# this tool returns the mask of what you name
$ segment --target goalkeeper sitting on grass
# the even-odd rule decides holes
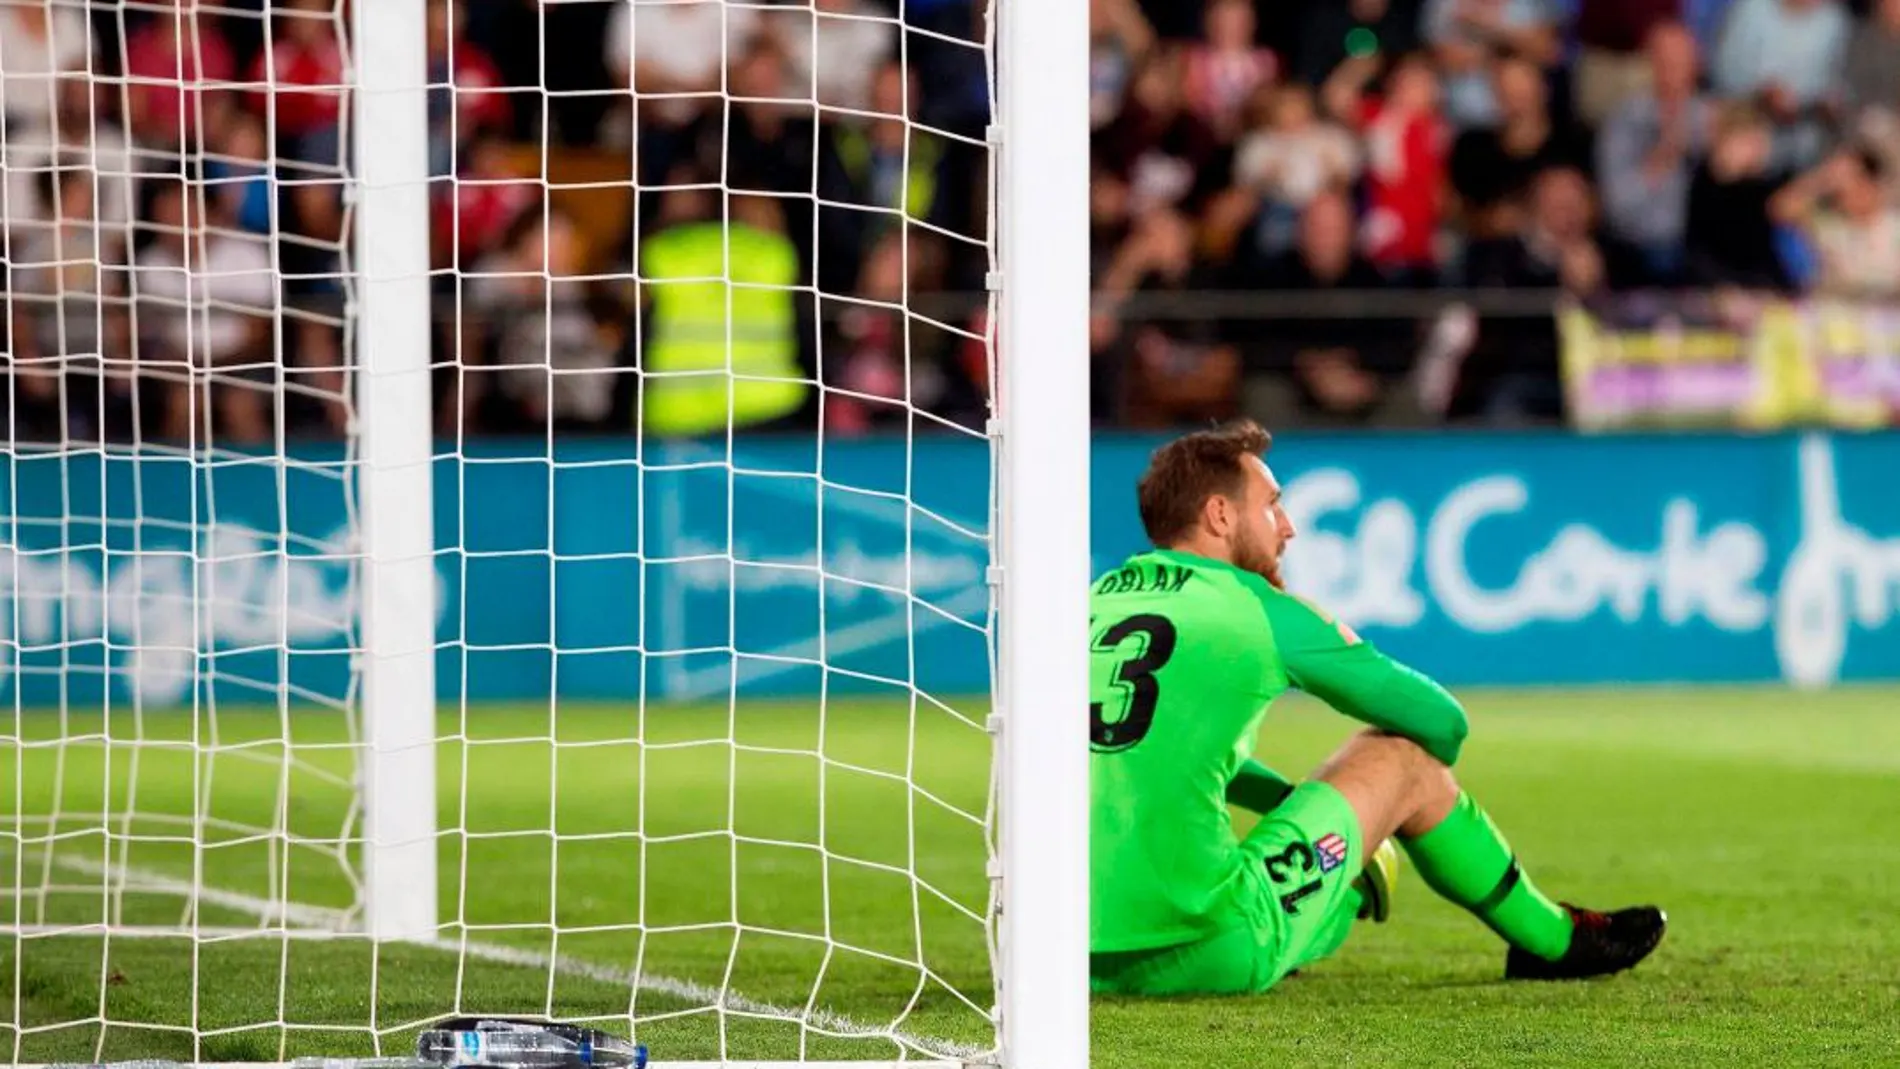
[[[1483,809],[1460,789],[1451,772],[1468,729],[1463,709],[1439,684],[1389,658],[1280,586],[1278,559],[1294,532],[1263,454],[1271,439],[1254,423],[1184,436],[1158,450],[1139,486],[1140,517],[1155,546],[1095,582],[1091,605],[1091,975],[1096,992],[1151,995],[1261,992],[1291,971],[1336,951],[1357,918],[1386,919],[1397,858],[1388,840],[1396,838],[1432,890],[1474,914],[1508,943],[1507,978],[1578,979],[1625,970],[1649,955],[1663,936],[1665,916],[1653,906],[1601,913],[1555,903],[1535,886]],[[1297,788],[1248,756],[1268,703],[1295,686],[1369,725]],[[1236,840],[1224,802],[1260,813],[1263,819],[1244,840]]]

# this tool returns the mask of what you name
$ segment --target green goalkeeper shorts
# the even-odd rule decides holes
[[[1335,787],[1313,780],[1299,786],[1252,830],[1240,846],[1251,891],[1244,923],[1197,942],[1152,950],[1091,955],[1092,992],[1129,995],[1238,994],[1264,992],[1290,971],[1328,956],[1344,942],[1360,906],[1360,895],[1351,887],[1365,863],[1357,815]]]

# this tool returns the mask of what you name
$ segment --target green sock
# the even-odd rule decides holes
[[[1437,826],[1415,838],[1400,841],[1425,883],[1439,895],[1474,914],[1510,944],[1549,960],[1558,960],[1567,950],[1574,925],[1567,911],[1542,894],[1522,871],[1507,842],[1480,806],[1462,791],[1450,814]]]

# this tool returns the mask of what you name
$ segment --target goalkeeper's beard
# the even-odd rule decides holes
[[[1259,575],[1276,589],[1284,590],[1284,585],[1280,574],[1279,553],[1268,548],[1265,540],[1249,532],[1239,532],[1232,549],[1234,565],[1243,570]]]

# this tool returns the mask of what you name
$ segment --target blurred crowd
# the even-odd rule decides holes
[[[1764,298],[1808,293],[1875,301],[1900,295],[1900,0],[1851,5],[1837,0],[1311,0],[1297,2],[1094,0],[1092,71],[1096,409],[1106,419],[1143,426],[1188,423],[1246,412],[1271,424],[1414,425],[1453,420],[1511,423],[1562,419],[1555,300],[1688,290],[1708,294],[1739,316]]]
[[[1562,418],[1554,303],[1633,291],[1710,290],[1738,302],[1804,293],[1891,299],[1900,287],[1900,0],[1092,0],[1090,50],[1093,412],[1101,424],[1160,427],[1249,413],[1274,425],[1545,421]],[[818,425],[838,435],[982,421],[989,369],[982,299],[988,256],[989,105],[981,4],[957,1],[805,0],[739,5],[713,0],[429,0],[429,159],[436,411],[444,434],[647,430],[677,436]],[[191,439],[232,444],[348,432],[353,334],[348,178],[354,171],[347,75],[349,0],[9,0],[0,6],[0,223],[4,223],[11,433],[18,439]]]
[[[904,22],[876,0],[756,4],[427,0],[433,340],[439,430],[453,434],[647,430],[668,435],[724,434],[725,428],[825,427],[849,434],[931,420],[980,423],[987,375],[979,305],[914,295],[981,292],[986,264],[988,87],[979,16],[966,0],[910,0]],[[360,316],[350,279],[349,177],[356,172],[347,68],[351,0],[8,0],[0,5],[0,154],[10,429],[15,440],[191,440],[232,445],[347,432],[353,417],[347,375]]]

